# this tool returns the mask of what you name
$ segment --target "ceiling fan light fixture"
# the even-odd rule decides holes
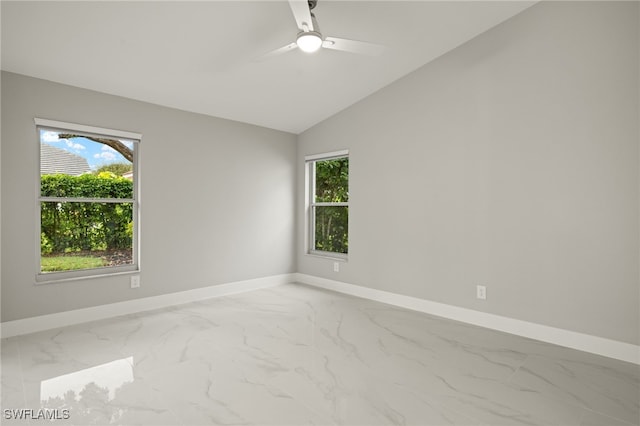
[[[298,34],[296,42],[297,46],[304,52],[311,53],[315,52],[321,48],[322,44],[322,37],[320,33],[315,31],[306,31]]]

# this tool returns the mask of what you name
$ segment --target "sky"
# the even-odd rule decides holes
[[[92,141],[83,137],[68,139],[59,139],[57,135],[61,132],[40,129],[40,141],[75,154],[85,158],[92,170],[94,170],[106,164],[119,163],[131,164],[121,154],[109,146]],[[129,147],[133,148],[133,142],[123,139],[118,139]]]

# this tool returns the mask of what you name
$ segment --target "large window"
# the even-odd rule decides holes
[[[39,210],[38,215],[39,254],[38,281],[45,281],[121,272],[136,271],[138,267],[138,189],[137,166],[139,134],[40,119],[36,119],[39,144],[40,173],[38,197]]]
[[[342,151],[318,156],[311,156],[306,158],[309,187],[309,222],[310,226],[309,233],[309,253],[334,257],[346,257],[348,252],[349,185],[349,163],[348,152]]]

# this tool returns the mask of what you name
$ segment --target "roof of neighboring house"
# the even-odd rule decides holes
[[[40,171],[41,175],[48,174],[63,174],[77,176],[91,171],[91,170],[86,159],[80,156],[59,148],[57,148],[45,143],[41,143],[40,164]]]

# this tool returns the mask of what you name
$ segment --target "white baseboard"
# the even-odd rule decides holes
[[[294,281],[296,274],[285,274],[212,286],[173,293],[137,299],[46,315],[0,323],[0,336],[3,338],[32,333],[45,330],[77,324],[166,307],[223,296],[286,284]]]
[[[405,308],[450,319],[504,332],[558,345],[596,354],[640,365],[640,346],[544,325],[454,306],[384,291],[383,291],[299,273],[295,274],[296,282],[355,296]]]

